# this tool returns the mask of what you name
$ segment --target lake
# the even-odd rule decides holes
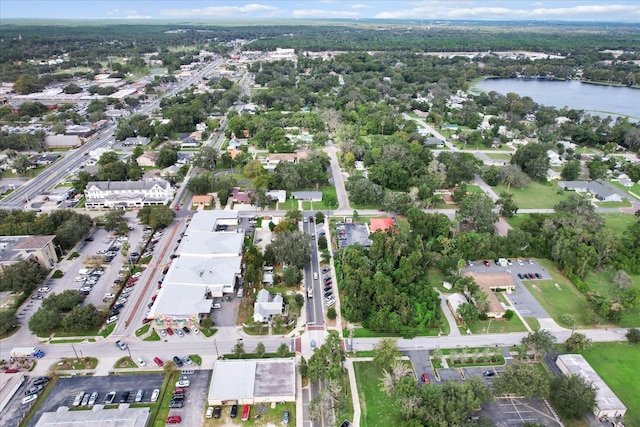
[[[493,91],[505,95],[510,92],[515,93],[522,97],[529,96],[538,104],[557,108],[567,107],[572,109],[589,111],[600,116],[612,116],[622,115],[636,120],[640,119],[640,90],[631,88],[588,84],[575,81],[536,80],[514,79],[486,79],[477,83],[473,88],[488,92]]]

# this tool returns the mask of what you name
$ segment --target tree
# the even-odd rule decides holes
[[[527,336],[522,338],[521,343],[528,349],[534,351],[536,355],[543,355],[555,351],[554,347],[557,340],[548,330],[542,329],[532,332],[530,332]]]
[[[572,181],[578,179],[581,173],[581,163],[577,160],[571,160],[565,164],[561,172],[561,177],[562,175],[563,180]]]
[[[535,365],[517,363],[508,365],[500,376],[494,379],[493,384],[497,394],[509,394],[522,395],[528,398],[534,397],[541,399],[548,398],[550,391],[550,380],[547,374],[543,370],[537,369]]]
[[[316,382],[320,380],[340,380],[343,372],[343,364],[346,359],[346,355],[340,344],[340,338],[334,333],[330,333],[327,337],[324,344],[317,349],[309,360],[308,365],[308,374],[310,382]]]
[[[298,230],[285,231],[276,235],[275,239],[266,248],[271,248],[278,261],[302,269],[311,260],[311,239],[309,235],[303,233]]]
[[[589,178],[592,180],[602,179],[606,177],[608,168],[607,164],[599,160],[593,160],[587,164],[589,172]]]
[[[547,154],[547,149],[549,148],[546,144],[536,143],[532,143],[519,147],[518,149],[511,159],[511,163],[520,166],[521,170],[527,174],[533,181],[544,181],[546,178],[546,174],[549,167],[549,158]]]
[[[244,345],[242,341],[237,341],[233,349],[233,354],[236,358],[240,359],[245,353]]]
[[[156,163],[159,168],[165,168],[173,165],[178,161],[177,149],[171,146],[167,146],[161,148],[158,154],[157,162]]]
[[[34,290],[37,285],[41,284],[46,276],[47,272],[40,264],[29,261],[20,261],[13,264],[7,265],[0,276],[0,291],[7,292],[30,294]]]
[[[18,155],[13,161],[12,165],[15,170],[17,174],[21,175],[25,174],[30,167],[31,167],[31,163],[28,156],[26,155]]]
[[[573,374],[569,376],[562,376],[552,379],[550,396],[554,406],[561,416],[575,419],[580,418],[586,413],[592,411],[596,404],[596,387],[590,382],[580,375]]]
[[[143,223],[155,228],[162,226],[169,226],[173,221],[176,214],[169,206],[161,205],[163,206],[146,206],[138,211],[137,218]]]
[[[30,318],[28,324],[29,330],[39,337],[46,337],[60,325],[62,320],[62,315],[58,312],[54,310],[40,307]]]
[[[254,351],[254,353],[257,358],[263,358],[266,352],[264,344],[262,342],[258,342]]]
[[[0,310],[0,337],[4,337],[8,335],[13,332],[18,325],[19,324],[17,316],[12,312],[8,310]]]
[[[74,308],[82,303],[85,298],[75,290],[69,289],[57,294],[52,294],[42,301],[42,307],[64,313],[69,312]]]
[[[335,320],[337,316],[337,311],[336,313],[335,307],[330,307],[327,311],[327,318],[330,320]]]
[[[566,348],[568,352],[573,353],[579,352],[590,347],[591,347],[591,340],[581,333],[573,332],[569,338],[564,343]]]
[[[479,316],[478,309],[472,304],[468,303],[464,303],[459,306],[457,312],[460,316],[466,325],[469,326],[478,321],[478,314]]]
[[[213,147],[209,146],[203,146],[200,150],[196,155],[193,162],[198,167],[211,171],[215,169],[219,156],[218,150]]]
[[[293,287],[298,285],[302,279],[302,274],[300,269],[294,266],[288,266],[287,270],[283,274],[282,279],[286,286]]]
[[[512,193],[505,192],[501,192],[499,198],[496,202],[496,205],[500,206],[500,215],[506,218],[511,218],[516,213],[518,209],[518,205],[514,200]]]
[[[390,370],[392,366],[400,354],[398,350],[396,339],[388,338],[384,338],[375,345],[373,350],[374,358],[374,363],[380,371],[386,370]]]
[[[640,329],[636,328],[630,328],[625,335],[629,343],[633,344],[637,344],[640,343]]]
[[[257,158],[248,162],[242,169],[243,175],[250,179],[254,179],[267,173],[262,163]]]
[[[111,210],[104,215],[104,229],[109,232],[114,231],[118,234],[126,234],[128,231],[128,225],[124,217],[125,212],[122,210]]]
[[[277,356],[280,357],[287,357],[287,356],[289,353],[289,348],[286,343],[282,343],[278,348],[276,352]]]
[[[485,193],[471,193],[464,197],[459,206],[457,217],[462,220],[466,220],[472,222],[475,230],[479,232],[493,232],[494,224],[498,219],[498,214],[493,212],[494,204],[490,198]]]
[[[500,180],[500,176],[498,167],[493,165],[487,169],[483,175],[483,177],[487,184],[491,186],[495,186],[499,184]]]
[[[70,313],[65,316],[62,321],[61,326],[65,332],[82,333],[100,326],[104,320],[104,316],[100,315],[94,304],[89,304],[84,306],[77,306],[72,309]]]
[[[325,215],[322,212],[318,211],[315,215],[315,222],[318,224],[323,223],[325,219]]]

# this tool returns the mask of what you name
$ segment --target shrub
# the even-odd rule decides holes
[[[330,307],[327,311],[327,318],[330,320],[335,320],[337,316],[337,315],[336,311],[334,307]]]
[[[632,328],[630,329],[629,329],[625,336],[629,342],[629,343],[636,344],[640,343],[640,329],[636,328]]]
[[[513,310],[509,309],[507,309],[503,317],[508,320],[511,320],[515,314],[515,312]]]

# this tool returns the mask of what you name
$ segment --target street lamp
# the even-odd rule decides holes
[[[215,337],[214,340],[213,340],[216,352],[216,358],[219,359],[219,353]]]

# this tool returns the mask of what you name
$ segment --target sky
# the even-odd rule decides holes
[[[178,21],[205,20],[212,22],[227,21],[257,21],[271,19],[365,19],[466,20],[528,20],[640,22],[640,0],[490,0],[478,1],[438,0],[224,0],[207,1],[194,0],[0,0],[0,26],[4,19],[17,18],[62,19],[83,19],[174,20]]]

